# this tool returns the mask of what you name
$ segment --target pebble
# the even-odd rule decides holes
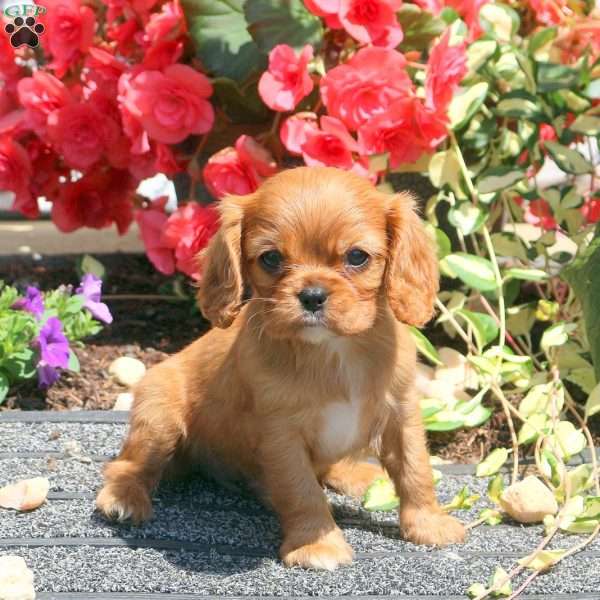
[[[127,392],[118,394],[114,405],[112,410],[119,411],[130,411],[134,398],[132,393]]]
[[[541,480],[534,476],[530,475],[524,479],[510,486],[504,490],[500,497],[500,504],[503,510],[519,523],[541,523],[546,515],[555,515],[558,510],[558,504],[552,492]]]
[[[38,477],[36,478],[22,480],[4,487],[0,488],[0,507],[10,509],[21,511],[26,511],[35,509],[45,502],[49,489],[49,480],[44,477]]]
[[[117,382],[125,386],[132,387],[142,379],[146,371],[146,366],[139,360],[131,357],[123,356],[114,360],[110,365],[108,370],[110,374],[114,376]]]
[[[10,555],[0,556],[0,600],[35,600],[36,595],[33,583],[34,579],[33,573],[27,566],[23,558],[18,556]]]

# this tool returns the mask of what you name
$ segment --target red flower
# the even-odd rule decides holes
[[[341,23],[345,30],[359,42],[389,48],[394,48],[403,40],[403,33],[396,15],[402,4],[402,0],[340,0],[340,4],[338,16]]]
[[[60,187],[60,176],[67,178],[69,175],[69,168],[58,168],[59,158],[52,149],[52,148],[36,137],[27,144],[26,148],[30,158],[32,166],[32,176],[30,184],[30,188],[35,199],[42,196],[50,200],[54,200],[58,195]]]
[[[53,60],[49,67],[56,71],[56,75],[60,78],[64,75],[71,65],[88,51],[91,46],[96,26],[95,16],[93,10],[87,6],[82,6],[80,0],[46,0],[45,4],[48,9],[46,16],[46,33],[42,39],[45,46],[52,56]]]
[[[168,40],[159,42],[152,46],[147,50],[141,63],[144,68],[150,70],[161,70],[179,61],[183,53],[184,46],[182,41],[178,40]]]
[[[307,9],[317,16],[323,17],[328,27],[334,29],[340,29],[343,27],[339,19],[338,15],[340,8],[340,0],[304,0]]]
[[[429,56],[425,88],[426,97],[425,106],[432,110],[445,111],[450,103],[457,87],[467,72],[467,60],[464,43],[456,46],[449,46],[450,33],[448,29],[433,48]]]
[[[15,50],[11,44],[9,36],[2,31],[0,35],[0,75],[6,77],[13,77],[20,71],[20,67],[15,62]],[[0,24],[4,29],[4,24],[0,19]]]
[[[283,144],[290,153],[297,155],[302,155],[302,147],[306,140],[307,135],[309,131],[318,131],[319,129],[316,114],[311,112],[300,112],[289,117],[284,123],[280,130],[280,137]]]
[[[255,191],[263,179],[277,172],[277,167],[270,153],[249,136],[241,135],[236,142],[235,147],[227,147],[218,152],[209,159],[203,170],[203,179],[206,186],[213,196],[220,198],[227,194],[245,195]]]
[[[587,200],[581,208],[581,211],[587,223],[597,223],[600,219],[600,198],[592,198]]]
[[[105,49],[96,47],[91,47],[85,61],[85,69],[83,73],[83,79],[89,88],[96,90],[100,89],[104,94],[112,97],[116,97],[118,89],[118,82],[119,78],[127,69],[127,65]]]
[[[35,218],[39,214],[37,203],[30,192],[29,185],[32,174],[32,166],[26,150],[17,142],[7,136],[1,136],[0,141],[0,189],[10,191],[15,194],[12,210],[18,211],[29,217]]]
[[[529,0],[530,7],[534,13],[537,21],[544,25],[557,25],[561,24],[565,17],[563,10],[567,5],[566,0]]]
[[[545,123],[541,123],[539,129],[539,136],[540,146],[543,148],[545,141],[554,141],[558,139],[556,132],[552,126],[552,125]]]
[[[167,67],[162,71],[143,71],[136,74],[124,74],[119,81],[119,99],[122,111],[127,114],[126,118],[140,125],[139,132],[145,132],[151,138],[163,143],[170,144],[179,143],[192,134],[202,134],[210,130],[214,120],[214,112],[208,98],[212,93],[212,86],[206,76],[186,65],[175,64]],[[140,143],[140,134],[132,138],[135,145]],[[129,136],[132,128],[130,123],[126,130]]]
[[[359,139],[363,152],[367,154],[375,154],[387,151],[390,155],[390,163],[393,168],[401,163],[414,162],[424,153],[431,153],[444,140],[447,134],[447,121],[444,117],[425,107],[419,99],[415,98],[397,100],[386,113],[375,117],[365,124],[359,131]]]
[[[199,253],[208,243],[218,228],[218,213],[214,206],[204,206],[192,202],[179,207],[168,219],[161,237],[161,243],[164,247],[173,249],[177,269],[194,278],[199,278],[199,266],[197,258]]]
[[[174,273],[175,269],[175,264],[174,253],[172,248],[164,246],[161,239],[163,230],[165,228],[168,218],[165,212],[165,206],[167,202],[167,197],[160,197],[153,201],[148,208],[136,210],[135,217],[145,249],[147,256],[156,269],[160,272],[166,275],[170,275]]]
[[[52,219],[59,230],[68,233],[85,226],[98,229],[109,227],[114,221],[120,234],[124,234],[128,229],[133,217],[131,198],[134,188],[134,183],[127,171],[95,168],[76,181],[67,183],[62,185],[58,197],[54,200],[52,208]]]
[[[394,50],[374,47],[360,49],[348,62],[329,70],[321,81],[321,95],[329,114],[343,121],[350,130],[354,131],[371,118],[378,114],[384,113],[394,100],[411,95],[413,91],[413,85],[406,71],[406,60],[402,54]]]
[[[106,151],[113,151],[112,146],[118,141],[119,131],[116,123],[99,111],[90,103],[77,103],[67,105],[51,113],[48,119],[48,137],[55,149],[62,154],[67,164],[76,169],[87,169],[99,160]]]
[[[551,208],[547,201],[543,199],[537,199],[535,200],[529,201],[524,213],[524,220],[528,223],[539,226],[546,230],[557,229],[558,225],[555,219]]]
[[[354,166],[353,152],[358,151],[358,144],[350,134],[341,121],[333,117],[323,116],[320,121],[321,129],[307,129],[306,134],[306,140],[301,147],[303,159],[308,166],[332,166],[349,170]]]
[[[170,41],[175,40],[186,33],[186,21],[179,0],[173,0],[162,5],[161,12],[152,13],[145,27],[141,43],[145,46],[150,46],[163,41]]]
[[[307,65],[313,57],[313,48],[309,45],[305,45],[298,57],[295,52],[289,45],[281,44],[274,47],[269,54],[269,67],[260,78],[258,89],[263,102],[273,110],[278,111],[289,111],[294,109],[300,101],[312,91],[313,83],[308,72]]]
[[[38,70],[33,73],[32,77],[22,78],[18,84],[18,94],[20,103],[26,110],[26,120],[37,134],[43,138],[46,134],[47,122],[49,115],[58,109],[62,108],[73,101],[72,95],[62,82],[51,74]]]

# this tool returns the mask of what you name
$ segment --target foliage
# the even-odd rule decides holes
[[[0,404],[4,401],[11,387],[21,382],[37,377],[40,387],[49,387],[59,378],[61,368],[75,372],[79,371],[79,362],[73,348],[84,339],[99,332],[102,328],[101,322],[109,323],[113,320],[107,307],[100,299],[101,281],[89,272],[83,278],[80,286],[74,292],[70,286],[62,286],[57,289],[43,293],[37,287],[29,286],[24,294],[0,281]]]

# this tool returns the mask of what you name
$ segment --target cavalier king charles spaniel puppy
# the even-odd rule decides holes
[[[129,433],[119,456],[105,467],[105,484],[97,496],[97,508],[109,518],[140,522],[152,516],[151,493],[164,476],[185,466],[199,466],[219,480],[242,480],[250,484],[278,515],[283,533],[280,555],[285,565],[331,570],[352,561],[353,552],[331,515],[323,485],[347,495],[360,496],[376,477],[390,476],[400,500],[399,523],[403,536],[414,543],[439,545],[461,542],[466,534],[462,523],[442,511],[436,499],[419,402],[415,388],[416,350],[407,325],[423,325],[432,317],[438,284],[437,256],[408,194],[385,195],[356,174],[331,168],[304,168],[289,169],[270,178],[253,195],[225,197],[219,204],[221,227],[201,256],[202,274],[198,296],[200,309],[215,327],[183,350],[151,369],[135,388]],[[371,453],[378,457],[382,467],[360,459]]]

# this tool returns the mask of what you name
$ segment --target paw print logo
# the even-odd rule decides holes
[[[13,23],[5,24],[5,30],[10,36],[11,45],[15,48],[25,45],[34,48],[38,46],[39,40],[38,36],[43,33],[45,29],[43,24],[37,23],[34,17],[30,16],[26,18],[18,17],[14,18]]]

